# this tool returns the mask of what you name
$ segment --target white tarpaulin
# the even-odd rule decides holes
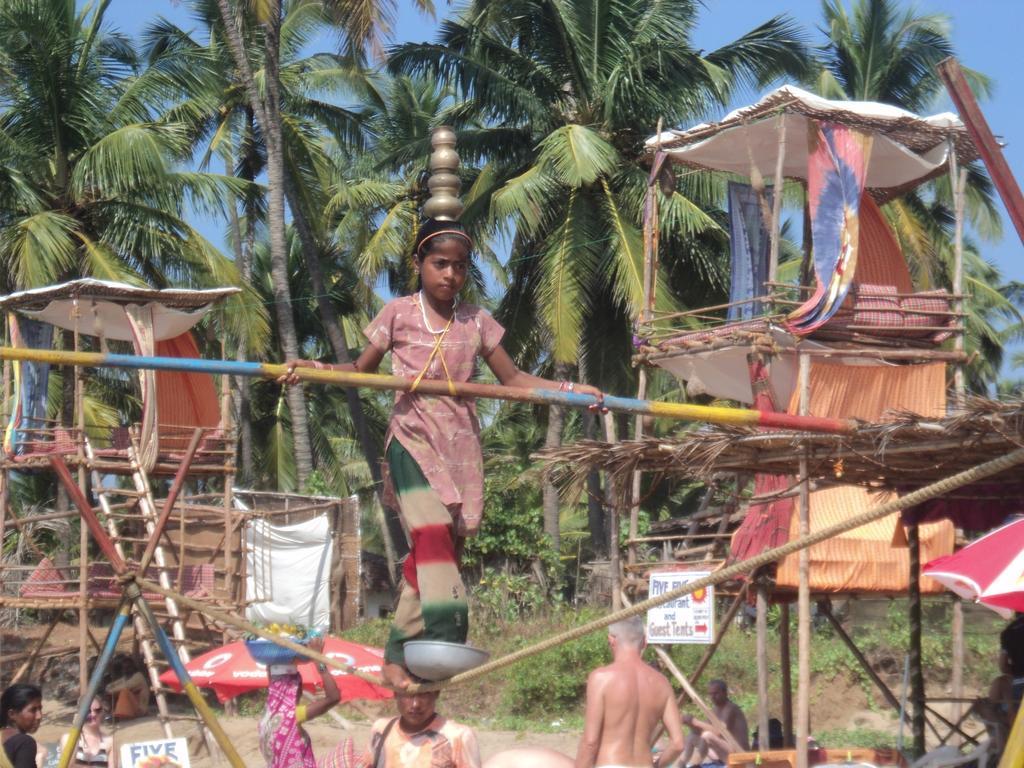
[[[145,312],[149,318],[154,340],[159,341],[176,337],[193,327],[212,307],[214,303],[239,292],[239,288],[197,289],[155,289],[89,278],[85,278],[57,285],[27,290],[0,297],[0,308],[14,309],[38,320],[66,329],[113,340],[134,341],[131,324],[126,316],[126,305],[137,305],[136,311]]]
[[[808,118],[864,124],[873,136],[865,186],[871,189],[898,188],[928,177],[946,163],[947,145],[941,134],[963,133],[965,129],[957,117],[949,112],[923,118],[895,106],[872,102],[828,100],[787,84],[772,92],[755,104],[731,112],[717,124],[701,124],[684,131],[668,130],[646,140],[649,151],[661,145],[671,158],[690,165],[749,176],[753,163],[764,178],[773,178],[780,147],[780,127],[785,135],[783,175],[788,178],[807,178],[808,137]],[[935,133],[934,143],[923,151],[915,151],[899,141],[915,128],[921,133]]]
[[[739,341],[736,346],[699,352],[687,351],[675,356],[669,354],[651,359],[654,364],[668,371],[681,381],[696,385],[699,390],[715,397],[734,400],[751,405],[754,400],[747,357],[750,350],[750,345]],[[798,359],[795,351],[797,339],[782,328],[770,326],[768,331],[777,350],[770,367],[769,381],[775,403],[788,404],[797,380]],[[885,365],[879,361],[860,358],[844,357],[838,350],[833,358],[849,365]],[[825,345],[803,339],[799,343],[804,350],[826,350]]]
[[[332,541],[327,515],[322,515],[305,522],[288,525],[273,525],[265,519],[256,519],[246,525],[247,558],[246,601],[255,601],[247,606],[246,615],[249,620],[268,624],[274,622],[294,623],[326,629],[330,622],[330,569],[332,557]]]

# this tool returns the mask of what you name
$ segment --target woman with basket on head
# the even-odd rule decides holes
[[[302,729],[302,724],[325,713],[340,701],[340,693],[336,683],[324,664],[318,664],[325,696],[305,704],[301,704],[302,681],[295,663],[312,663],[310,659],[291,657],[281,664],[268,663],[267,667],[269,682],[266,709],[258,727],[261,753],[266,761],[267,768],[316,768],[316,762],[308,734]],[[324,641],[322,637],[315,637],[307,643],[309,648],[319,653],[323,652]]]
[[[460,303],[459,297],[469,275],[472,240],[462,225],[455,221],[428,219],[420,228],[415,241],[413,259],[420,286],[416,293],[390,300],[364,331],[369,343],[354,364],[331,366],[304,360],[290,361],[289,367],[329,368],[367,373],[376,372],[385,354],[391,351],[393,375],[414,379],[410,392],[397,391],[386,439],[386,453],[391,489],[410,541],[410,552],[403,565],[403,586],[385,652],[384,677],[389,684],[404,689],[410,682],[405,666],[404,645],[408,640],[433,640],[466,643],[468,628],[468,603],[457,557],[463,538],[478,533],[483,510],[483,466],[479,425],[473,399],[421,394],[415,390],[422,378],[446,380],[452,385],[471,381],[482,358],[503,385],[571,391],[593,395],[600,402],[603,393],[591,386],[547,380],[519,370],[500,342],[505,330],[481,307]],[[284,378],[290,384],[298,380],[293,374]]]

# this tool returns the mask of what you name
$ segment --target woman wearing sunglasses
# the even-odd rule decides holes
[[[77,767],[87,767],[107,766],[117,768],[118,763],[113,736],[104,732],[102,724],[107,715],[107,711],[101,699],[95,698],[90,704],[89,711],[76,747],[71,765]],[[60,751],[63,752],[69,736],[65,733],[60,742]]]

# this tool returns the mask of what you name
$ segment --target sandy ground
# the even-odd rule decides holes
[[[574,756],[579,733],[520,733],[504,731],[477,730],[477,734],[483,759],[506,749],[527,746],[545,746]],[[361,722],[350,722],[350,728],[346,729],[328,715],[323,716],[305,726],[313,741],[314,749],[318,757],[325,755],[346,737],[352,737],[358,749],[362,749],[369,741],[370,723],[343,704],[336,711],[344,718],[361,718]],[[220,717],[220,722],[246,765],[256,767],[264,765],[259,753],[257,738],[258,717],[226,717]],[[159,739],[164,736],[157,718],[145,718],[128,722],[114,724],[116,744]],[[75,713],[68,707],[48,707],[44,715],[44,722],[35,736],[40,744],[55,744],[68,729]],[[226,760],[214,761],[203,747],[198,756],[192,744],[192,767],[197,768],[228,765]],[[196,726],[188,722],[180,722],[173,725],[175,735],[191,737],[196,731]],[[386,703],[380,711],[382,716],[392,713]]]

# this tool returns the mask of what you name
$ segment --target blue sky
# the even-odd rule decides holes
[[[1024,177],[1024,84],[1018,74],[1022,43],[1020,33],[1024,26],[1024,3],[1019,0],[919,0],[912,5],[921,13],[942,13],[950,18],[953,38],[961,63],[989,75],[995,82],[994,95],[981,106],[994,133],[1007,144],[1005,152],[1009,164],[1019,178]],[[702,49],[711,50],[738,37],[774,15],[788,13],[808,30],[815,41],[820,39],[821,0],[706,0],[693,41]],[[108,15],[110,22],[124,32],[135,35],[155,16],[162,15],[187,28],[192,26],[186,3],[174,0],[113,0]],[[1005,278],[1024,281],[1024,248],[1004,212],[1004,235],[1001,243],[983,243],[982,254],[1000,268]],[[415,11],[411,3],[399,0],[400,8],[395,31],[396,41],[420,41],[432,39],[438,23]],[[200,228],[219,244],[221,229],[207,224]],[[935,106],[934,112],[953,110],[952,104],[945,95]],[[452,13],[453,5],[438,3],[439,17]],[[760,94],[742,94],[736,105],[752,102]]]

